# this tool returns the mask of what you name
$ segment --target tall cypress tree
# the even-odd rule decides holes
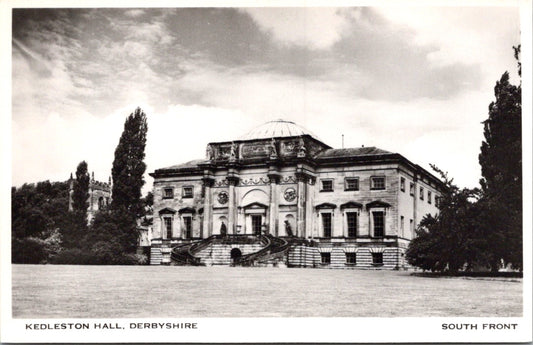
[[[148,127],[145,113],[138,107],[134,112],[129,115],[125,122],[123,131],[115,151],[115,156],[112,169],[112,177],[113,181],[111,209],[117,224],[120,230],[119,238],[125,252],[132,252],[136,245],[137,240],[136,219],[143,215],[143,204],[141,198],[141,189],[145,182],[143,176],[146,169],[146,164],[144,163],[146,139]]]
[[[76,178],[73,182],[72,207],[74,212],[77,212],[83,215],[86,220],[87,215],[89,192],[88,193],[89,187],[90,177],[88,171],[88,165],[84,160],[78,164],[76,172]]]
[[[145,182],[143,176],[146,169],[146,164],[144,164],[146,139],[148,127],[145,113],[138,107],[134,113],[130,114],[126,120],[124,125],[124,129],[117,147],[116,147],[112,171],[113,186],[112,193],[112,208],[116,210],[125,211],[134,215],[138,216],[142,214],[141,189]]]
[[[89,192],[89,187],[90,179],[88,171],[88,167],[87,162],[83,161],[78,164],[76,171],[76,178],[72,181],[73,185],[72,200],[72,212],[69,213],[66,221],[61,230],[63,245],[64,247],[69,248],[79,247],[81,245],[82,239],[85,235],[87,230],[87,216]]]
[[[490,230],[492,252],[497,260],[502,259],[507,263],[511,263],[515,268],[522,269],[522,149],[521,126],[521,86],[512,85],[509,81],[509,73],[505,72],[497,83],[494,89],[496,100],[489,105],[489,117],[484,123],[484,135],[485,139],[482,143],[479,158],[483,177],[480,182],[484,193],[483,201],[487,215],[487,226]],[[520,46],[515,48],[515,56],[518,60],[520,51]],[[521,74],[520,62],[518,62],[519,74]]]

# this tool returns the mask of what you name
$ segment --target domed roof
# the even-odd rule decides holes
[[[270,121],[263,124],[253,129],[249,132],[244,135],[239,139],[246,140],[261,139],[277,137],[285,137],[298,136],[307,134],[318,140],[316,136],[308,130],[293,122],[280,119],[276,120]]]

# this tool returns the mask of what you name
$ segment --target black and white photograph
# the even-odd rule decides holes
[[[490,2],[456,2],[302,3],[184,2],[107,4],[79,2],[1,3],[2,27],[2,161],[4,165],[2,207],[2,342],[517,342],[532,341],[531,314],[532,149],[531,90],[531,0]]]

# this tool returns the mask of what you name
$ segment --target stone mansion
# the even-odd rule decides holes
[[[154,199],[153,232],[150,252],[151,264],[196,265],[236,265],[338,268],[371,268],[400,269],[408,267],[404,255],[409,242],[415,235],[415,228],[425,214],[438,212],[438,200],[444,184],[429,172],[399,154],[372,147],[334,149],[297,124],[282,119],[262,124],[237,140],[226,142],[212,142],[207,145],[206,158],[155,170],[150,174],[154,179]]]

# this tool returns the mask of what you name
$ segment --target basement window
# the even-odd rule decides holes
[[[345,253],[346,255],[346,264],[356,265],[356,253],[354,252],[352,253]]]
[[[321,264],[325,265],[329,265],[331,261],[331,253],[321,253]]]
[[[372,253],[372,264],[375,266],[382,266],[383,264],[383,253]]]

